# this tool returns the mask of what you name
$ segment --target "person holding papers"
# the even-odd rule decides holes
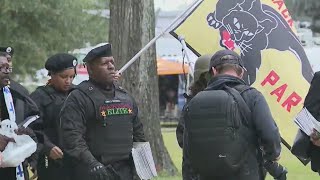
[[[313,144],[314,145],[320,147],[320,135],[318,131],[314,129],[312,135],[311,133],[310,139]]]
[[[11,71],[10,64],[7,58],[7,53],[0,52],[0,86],[1,90],[0,95],[0,121],[3,121],[7,119],[11,121],[15,121],[19,127],[16,131],[16,134],[20,135],[23,134],[29,135],[33,140],[37,142],[37,138],[40,141],[42,137],[42,123],[41,119],[36,119],[37,115],[39,115],[39,111],[36,105],[29,96],[29,95],[24,89],[16,88],[20,86],[10,86],[10,77]],[[34,170],[36,167],[36,152],[31,157],[27,158],[27,160],[17,167],[1,168],[0,164],[0,179],[10,180],[25,179],[29,179],[27,168],[28,163]],[[5,137],[7,136],[0,135],[0,142],[1,152],[5,149],[8,143],[13,141],[12,139]],[[35,117],[36,120],[30,123],[29,127],[25,128],[20,125],[25,124],[25,120],[29,117]]]
[[[305,99],[305,103],[304,104],[305,106],[312,115],[317,121],[320,121],[320,72],[316,72],[311,82],[311,85],[308,93]],[[315,130],[314,130],[310,137],[310,139],[312,143],[310,143],[309,152],[310,157],[311,161],[311,167],[313,171],[320,173],[320,138],[319,134],[320,133]]]
[[[111,50],[111,44],[107,44],[91,50],[83,60],[86,64],[90,80],[80,83],[70,94],[66,100],[64,106],[61,111],[61,123],[64,151],[73,158],[75,163],[75,173],[73,178],[79,180],[111,180],[115,179],[120,180],[132,180],[134,169],[131,153],[133,146],[133,142],[144,142],[145,138],[143,130],[143,126],[138,117],[138,109],[134,99],[121,87],[114,83],[116,78],[115,63]]]

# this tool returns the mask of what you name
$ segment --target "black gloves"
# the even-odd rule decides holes
[[[108,180],[108,174],[106,169],[104,165],[99,162],[96,161],[91,164],[90,164],[89,168],[89,172],[91,176],[92,176],[94,180]]]
[[[268,161],[267,160],[264,164],[265,169],[266,169],[271,176],[273,176],[275,180],[286,180],[286,174],[289,172],[284,167],[276,162]]]

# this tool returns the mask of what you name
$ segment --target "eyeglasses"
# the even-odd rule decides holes
[[[8,66],[0,66],[0,72],[5,73],[11,73],[12,71],[12,67]]]

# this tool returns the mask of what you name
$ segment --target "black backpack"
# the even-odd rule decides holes
[[[244,85],[240,85],[233,88],[226,86],[221,90],[206,90],[199,93],[187,104],[185,116],[186,140],[188,145],[188,149],[192,166],[201,176],[209,177],[216,176],[228,176],[231,174],[237,173],[243,165],[252,149],[252,131],[249,127],[249,120],[251,117],[251,111],[242,97],[241,93],[252,88]]]

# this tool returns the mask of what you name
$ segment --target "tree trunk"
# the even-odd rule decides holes
[[[144,129],[147,139],[150,143],[156,165],[158,171],[164,171],[173,176],[177,171],[172,162],[163,141],[161,130],[159,114],[159,97],[158,80],[156,62],[156,57],[155,46],[152,46],[133,64],[122,74],[121,83],[134,97],[137,102],[139,109],[139,117],[144,125]],[[129,60],[155,36],[155,24],[154,5],[153,0],[110,0],[110,25],[109,40],[113,47],[113,54],[118,69],[124,65]]]

